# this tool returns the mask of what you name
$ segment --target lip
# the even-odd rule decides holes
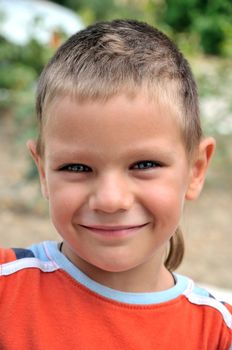
[[[143,223],[145,224],[133,225],[106,225],[78,225],[85,229],[91,232],[92,233],[105,237],[121,237],[130,235],[135,233],[144,227],[148,225],[148,223]]]

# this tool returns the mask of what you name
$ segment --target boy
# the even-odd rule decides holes
[[[38,86],[37,99],[37,113],[40,127],[38,141],[28,141],[28,147],[38,167],[43,195],[48,199],[52,222],[62,238],[62,242],[44,242],[23,250],[1,250],[1,312],[0,345],[2,349],[130,349],[179,349],[197,350],[231,349],[231,307],[216,300],[186,277],[173,273],[183,258],[183,242],[179,224],[184,202],[197,198],[202,188],[207,168],[216,145],[212,138],[203,138],[200,124],[196,86],[187,62],[171,41],[162,33],[146,24],[133,21],[118,20],[93,25],[71,37],[57,52],[42,73]]]

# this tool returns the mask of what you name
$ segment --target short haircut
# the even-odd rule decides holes
[[[163,33],[147,24],[133,20],[114,20],[110,22],[100,22],[90,26],[72,36],[60,47],[42,72],[38,83],[36,108],[40,128],[37,146],[37,153],[43,155],[43,130],[46,114],[51,104],[57,97],[70,95],[80,101],[100,100],[105,101],[112,97],[121,93],[137,96],[141,89],[145,89],[150,97],[165,99],[178,116],[186,149],[188,154],[192,153],[201,140],[202,133],[199,115],[199,107],[197,89],[189,64],[173,42]],[[169,252],[166,261],[166,266],[171,270],[177,267],[182,260],[184,248],[181,234],[179,228],[171,240]]]
[[[43,71],[38,83],[37,96],[37,114],[40,126],[42,127],[47,108],[53,99],[61,95],[71,95],[80,100],[95,99],[105,100],[122,92],[133,94],[145,87],[151,96],[166,95],[172,104],[174,110],[178,108],[181,117],[183,134],[187,151],[191,152],[199,141],[202,134],[199,118],[199,107],[197,89],[191,70],[188,63],[176,46],[166,35],[150,25],[133,20],[115,20],[111,22],[102,22],[92,25],[70,37],[58,50]],[[41,134],[38,143],[38,152],[42,151]]]

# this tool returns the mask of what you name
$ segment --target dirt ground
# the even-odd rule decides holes
[[[207,186],[200,198],[197,202],[190,203],[186,206],[182,226],[185,235],[186,243],[186,255],[179,272],[184,273],[193,278],[198,282],[210,284],[220,287],[232,289],[232,274],[231,270],[232,262],[232,187],[226,186],[217,185],[213,186]],[[25,180],[25,175],[28,164],[28,158],[25,145],[19,144],[15,141],[19,135],[13,126],[10,118],[2,118],[0,120],[0,159],[1,163],[0,178],[0,245],[6,247],[12,246],[17,247],[25,247],[34,242],[50,239],[58,239],[58,236],[49,221],[46,209],[47,204],[41,199],[38,184]]]

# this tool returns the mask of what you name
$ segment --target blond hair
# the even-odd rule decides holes
[[[53,100],[61,96],[72,95],[79,101],[92,100],[106,100],[122,92],[136,95],[145,87],[150,96],[166,96],[166,100],[172,103],[172,108],[178,111],[181,121],[182,134],[188,154],[192,153],[201,139],[202,133],[199,116],[199,105],[196,85],[188,63],[176,46],[165,34],[147,24],[132,20],[115,20],[110,22],[101,22],[88,27],[69,38],[58,50],[44,69],[38,82],[36,107],[40,130],[37,145],[37,151],[41,156],[44,150],[43,135],[43,129],[47,111]],[[184,250],[184,245],[182,233],[179,228],[170,240],[169,251],[165,263],[166,267],[170,270],[176,269],[182,261]]]

